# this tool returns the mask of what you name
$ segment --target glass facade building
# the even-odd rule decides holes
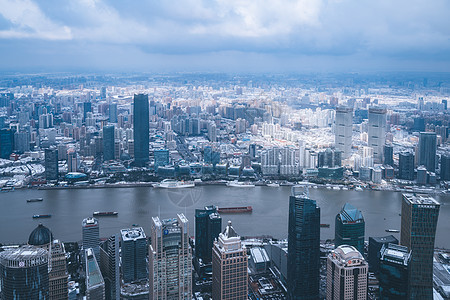
[[[352,141],[353,112],[353,108],[341,107],[336,108],[335,127],[335,141],[336,149],[342,151],[343,155],[343,159],[349,157],[351,153]]]
[[[29,245],[17,248],[13,248],[0,252],[0,291],[1,299],[30,300],[45,300],[49,299],[49,273],[48,262],[49,256],[48,252],[44,249]]]
[[[368,146],[373,148],[373,157],[375,163],[382,163],[385,142],[386,128],[386,110],[381,108],[376,108],[372,107],[374,108],[369,108],[368,117]]]
[[[217,207],[213,205],[207,206],[202,209],[195,209],[195,254],[196,258],[201,258],[205,264],[211,262],[212,254],[213,242],[219,235],[222,230],[222,220],[219,214],[217,214]]]
[[[94,252],[96,258],[99,259],[100,255],[99,242],[100,242],[99,237],[99,224],[97,219],[92,217],[91,217],[84,219],[82,222],[82,239],[83,249],[85,249],[92,248]]]
[[[387,244],[389,245],[384,245],[380,251],[380,266],[378,275],[380,292],[380,299],[385,300],[389,300],[393,299],[400,300],[408,300],[408,289],[409,281],[408,277],[409,265],[411,257],[411,251],[409,251],[407,247],[393,244]]]
[[[398,175],[399,179],[412,180],[410,181],[414,180],[414,154],[410,152],[404,152],[399,154],[399,171]]]
[[[57,180],[58,178],[58,150],[56,149],[45,149],[45,176],[47,180]]]
[[[154,150],[154,168],[156,172],[158,169],[158,167],[163,167],[169,165],[169,150],[165,149],[157,149],[159,150]]]
[[[106,161],[110,160],[114,160],[115,155],[115,148],[114,141],[115,143],[114,132],[114,126],[112,125],[108,125],[103,127],[103,159]]]
[[[320,239],[320,209],[317,205],[315,200],[310,199],[305,195],[298,192],[299,187],[293,187],[289,201],[288,254],[288,268],[287,272],[288,298],[290,300],[310,299],[315,300],[319,298]]]
[[[401,233],[400,244],[407,247],[412,253],[409,271],[409,280],[408,299],[433,299],[433,264],[434,246],[436,230],[440,207],[440,205],[434,198],[425,195],[403,194],[401,218]]]
[[[133,132],[134,142],[134,154],[135,162],[136,166],[144,166],[149,159],[149,106],[148,95],[142,94],[134,95],[133,108],[133,120],[134,128]]]
[[[121,238],[122,240],[121,247],[122,277],[125,282],[139,281],[137,280],[147,279],[148,274],[147,271],[147,265],[146,261],[147,257],[147,241],[146,236],[142,227],[127,229],[121,229]]]
[[[149,290],[150,299],[157,300],[171,299],[192,300],[192,252],[189,242],[189,224],[187,218],[182,214],[178,214],[176,219],[169,219],[161,220],[157,217],[152,217],[151,240],[151,244],[149,248]]]
[[[421,132],[419,136],[418,161],[418,165],[423,165],[426,167],[427,171],[434,172],[436,171],[436,160],[437,138],[436,133],[432,132]]]
[[[14,147],[14,134],[13,130],[4,128],[0,130],[0,158],[9,159],[9,158],[13,151]]]
[[[347,245],[354,246],[360,253],[364,254],[365,221],[361,212],[351,204],[346,203],[343,207],[339,214],[337,214],[335,221],[335,247],[343,245]]]

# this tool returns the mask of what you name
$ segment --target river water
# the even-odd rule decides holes
[[[220,207],[239,206],[253,206],[253,212],[249,214],[222,215],[224,226],[229,219],[238,233],[243,236],[257,236],[268,235],[281,239],[287,237],[288,215],[288,204],[291,187],[281,187],[277,188],[261,186],[253,188],[238,188],[222,186],[201,186],[195,188],[171,190],[146,187],[124,188],[43,190],[26,189],[0,193],[0,243],[7,244],[26,242],[31,231],[40,223],[50,228],[55,238],[65,241],[81,241],[81,223],[83,218],[91,216],[94,211],[119,211],[118,217],[103,217],[99,219],[101,237],[105,237],[136,224],[143,227],[146,233],[150,235],[151,217],[172,218],[178,213],[184,213],[190,222],[190,235],[194,236],[194,209],[213,204]],[[310,189],[310,198],[315,199],[321,209],[321,223],[329,223],[331,228],[321,228],[321,239],[334,239],[334,218],[345,203],[349,202],[362,211],[366,224],[366,240],[371,236],[381,236],[388,235],[384,229],[400,229],[401,193],[386,191],[342,191],[322,189]],[[435,246],[450,248],[449,234],[450,230],[450,196],[435,196],[441,205]],[[32,214],[52,214],[51,219],[32,219]],[[26,199],[44,197],[44,202],[27,203]],[[393,233],[399,239],[401,234]]]

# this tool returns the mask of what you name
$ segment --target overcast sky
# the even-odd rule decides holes
[[[157,71],[281,72],[338,71],[350,72],[373,71],[450,71],[450,0],[212,0],[117,0],[113,1],[79,0],[0,0],[0,70],[67,71],[77,70],[102,71]]]

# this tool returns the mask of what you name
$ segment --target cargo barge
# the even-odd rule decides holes
[[[253,209],[252,210],[252,206],[246,206],[242,207],[233,207],[219,208],[217,209],[218,213],[225,213],[223,214],[230,213],[251,213]]]
[[[97,211],[92,214],[95,216],[117,216],[118,214],[118,212],[101,212]]]

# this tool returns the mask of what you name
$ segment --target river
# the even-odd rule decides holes
[[[253,206],[253,212],[249,214],[223,215],[223,227],[229,219],[238,233],[243,236],[257,236],[268,235],[281,239],[287,237],[288,211],[288,204],[291,187],[272,187],[258,186],[254,188],[238,188],[222,186],[202,186],[194,188],[171,190],[146,187],[91,189],[66,189],[44,190],[26,189],[0,193],[0,244],[26,243],[30,233],[40,222],[50,228],[55,238],[65,241],[81,241],[81,223],[84,217],[92,216],[93,211],[119,211],[118,217],[103,217],[99,219],[101,237],[105,237],[136,224],[143,227],[146,233],[150,235],[151,217],[172,218],[178,213],[185,213],[190,223],[190,235],[194,235],[195,209],[213,204],[220,207],[237,206]],[[315,199],[321,209],[321,223],[329,223],[331,228],[321,228],[321,239],[334,239],[334,218],[345,203],[349,202],[362,211],[366,224],[366,240],[371,236],[387,236],[385,229],[400,229],[401,193],[388,191],[342,191],[322,189],[310,189],[310,198]],[[450,240],[447,235],[450,230],[450,196],[435,196],[441,205],[435,246],[450,249]],[[53,214],[50,219],[32,219],[32,214]],[[44,202],[27,203],[26,199],[44,197]],[[393,233],[399,239],[401,234]]]

